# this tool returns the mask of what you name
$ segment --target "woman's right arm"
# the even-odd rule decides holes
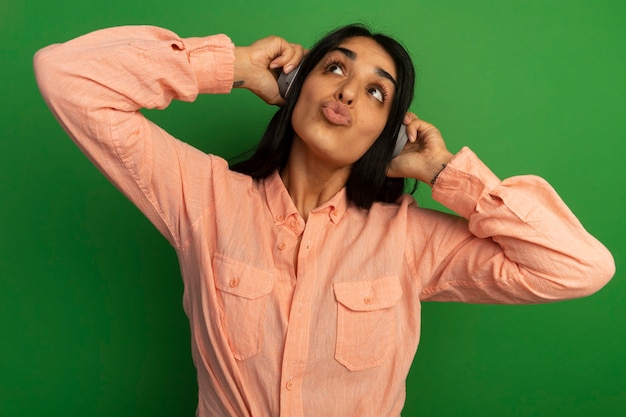
[[[230,93],[235,75],[243,81],[242,87],[250,89],[257,94],[277,95],[277,86],[270,65],[298,62],[302,55],[291,45],[278,38],[259,41],[266,50],[263,54],[255,46],[236,48],[226,35],[182,39],[172,32],[161,28],[148,26],[128,26],[100,30],[61,44],[51,45],[36,53],[34,60],[36,78],[44,99],[63,128],[89,158],[155,225],[174,246],[178,246],[183,231],[206,206],[207,202],[193,196],[193,190],[199,190],[199,195],[206,195],[215,159],[176,139],[148,120],[138,111],[142,108],[163,109],[173,100],[193,101],[200,93]],[[260,72],[270,74],[261,80],[252,75]],[[260,94],[259,82],[271,85]],[[265,101],[272,102],[275,98],[260,95]],[[259,71],[259,65],[265,65],[264,71]]]
[[[145,27],[117,27],[93,32],[62,44],[49,46],[37,52],[34,59],[35,74],[43,97],[60,124],[79,147],[107,178],[129,198],[155,225],[175,247],[180,241],[180,225],[194,220],[182,217],[194,216],[197,211],[192,201],[183,198],[183,189],[195,188],[207,185],[190,183],[190,173],[196,166],[205,165],[202,170],[210,169],[211,160],[205,154],[174,138],[148,120],[138,111],[142,108],[166,108],[172,100],[193,101],[199,93],[228,93],[232,85],[234,69],[234,46],[228,37],[220,35],[203,38],[181,39],[171,32],[160,28]],[[206,177],[202,172],[195,172],[195,180]]]

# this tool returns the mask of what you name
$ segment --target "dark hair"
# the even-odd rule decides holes
[[[354,163],[346,183],[346,192],[348,200],[361,208],[369,209],[375,201],[395,202],[404,191],[404,178],[388,178],[386,174],[392,155],[398,133],[405,115],[413,99],[415,78],[415,72],[411,58],[400,43],[386,35],[373,33],[363,25],[353,24],[335,30],[319,40],[306,56],[297,75],[292,83],[291,90],[284,106],[279,109],[271,119],[259,144],[250,158],[231,165],[232,170],[249,175],[256,179],[266,178],[276,170],[282,170],[287,164],[294,135],[294,131],[291,122],[292,114],[300,93],[304,80],[317,64],[327,53],[349,38],[364,37],[374,40],[390,55],[396,65],[397,83],[388,120],[381,134],[361,158]]]

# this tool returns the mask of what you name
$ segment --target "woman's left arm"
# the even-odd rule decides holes
[[[391,167],[398,176],[401,171],[433,186],[433,198],[463,217],[468,221],[441,220],[439,231],[433,230],[433,259],[437,259],[428,277],[421,276],[422,299],[427,300],[487,303],[516,303],[553,301],[590,295],[604,286],[612,277],[615,271],[614,260],[609,251],[586,230],[549,184],[540,177],[530,175],[514,177],[501,181],[467,147],[451,157],[436,127],[412,117],[408,130],[410,142]]]

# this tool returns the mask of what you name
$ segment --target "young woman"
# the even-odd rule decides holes
[[[39,51],[35,58],[36,75],[43,96],[62,126],[91,160],[151,220],[177,251],[185,288],[183,305],[190,320],[193,358],[198,372],[198,416],[399,416],[405,400],[405,379],[419,342],[420,302],[433,300],[481,303],[518,303],[545,302],[589,295],[602,287],[614,275],[614,261],[606,249],[588,234],[546,181],[530,175],[500,181],[467,147],[452,156],[437,129],[407,112],[413,94],[414,72],[408,55],[396,41],[351,25],[326,36],[308,52],[286,102],[279,96],[276,78],[280,67],[289,72],[303,60],[303,48],[276,37],[265,38],[248,47],[235,47],[225,35],[182,39],[170,31],[154,27],[120,27],[98,31]],[[233,86],[249,89],[268,103],[281,105],[253,157],[230,168],[223,158],[205,154],[178,140],[140,115],[140,108],[166,108],[172,99],[193,101],[199,93],[228,93]],[[433,197],[460,216],[418,208],[410,196],[402,195],[403,178],[412,178],[433,187]],[[410,140],[400,155],[392,159],[395,136],[404,122]]]

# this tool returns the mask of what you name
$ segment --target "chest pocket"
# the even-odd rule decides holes
[[[229,344],[236,359],[243,360],[253,357],[261,351],[263,343],[263,331],[265,312],[268,302],[269,295],[274,285],[274,278],[271,273],[217,254],[213,262],[213,266],[215,274],[215,283],[222,305],[222,314],[221,318],[225,334],[227,335]]]
[[[366,369],[380,365],[395,345],[395,336],[396,322],[394,308],[403,293],[397,277],[384,277],[379,279],[367,281],[334,283],[334,291],[338,306],[337,338],[335,349],[335,359],[350,370],[355,371]]]

